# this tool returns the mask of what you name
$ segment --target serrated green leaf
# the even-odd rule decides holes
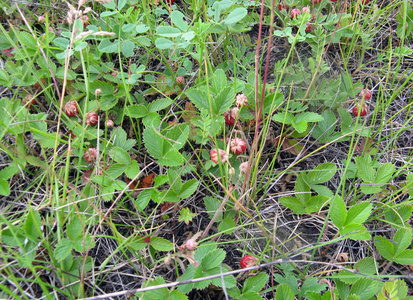
[[[320,293],[326,289],[327,285],[326,283],[322,284],[320,284],[318,283],[318,279],[314,277],[310,277],[305,280],[300,289],[299,296],[303,297],[309,292],[315,292]]]
[[[305,181],[309,184],[317,184],[326,182],[332,178],[335,174],[337,169],[335,164],[333,163],[324,163],[319,165],[312,170],[308,172],[308,173],[305,177]]]
[[[389,163],[384,163],[377,171],[377,173],[375,177],[375,183],[389,183],[390,180],[395,170],[395,166],[393,164]]]
[[[222,287],[231,288],[236,287],[237,283],[237,281],[233,275],[226,275],[228,276],[219,277],[212,279],[211,282],[213,285]],[[213,273],[217,272],[218,274],[220,273],[224,273],[230,271],[230,270],[227,266],[223,265],[222,266],[222,270],[221,267],[214,268],[217,270],[216,271],[213,269],[212,268],[211,273]],[[210,272],[210,270],[207,271]]]
[[[378,286],[377,285],[377,281],[374,280],[369,278],[360,278],[357,282],[353,284],[350,290],[350,294],[354,294],[358,296],[362,300],[367,300],[374,296],[376,294]]]
[[[275,298],[277,300],[294,300],[294,294],[290,287],[285,284],[282,284],[277,287]]]
[[[209,196],[205,196],[204,199],[205,207],[211,219],[213,218],[215,214],[218,210],[221,204],[221,202],[217,199],[213,197]],[[223,214],[221,211],[214,222],[219,222],[222,220]]]
[[[243,294],[238,298],[235,299],[242,300],[262,300],[263,298],[256,292],[245,292],[247,293]]]
[[[177,290],[172,290],[174,291],[171,291],[169,296],[169,300],[188,300],[188,297],[181,292]]]
[[[323,116],[316,113],[310,112],[299,113],[295,118],[295,121],[298,122],[304,121],[309,122],[319,122],[324,120]]]
[[[340,229],[343,228],[346,223],[347,215],[347,213],[346,206],[343,200],[340,196],[336,196],[331,200],[330,211],[330,215],[331,219],[335,226],[336,226]]]
[[[318,123],[314,128],[312,132],[312,136],[316,139],[318,139],[320,142],[325,143],[329,141],[330,140],[329,138],[333,133],[336,127],[337,120],[334,114],[331,110],[327,110],[322,113],[323,120]]]
[[[177,194],[179,194],[181,190],[182,186],[182,181],[180,175],[172,169],[169,169],[167,173],[168,177],[169,183],[173,191]]]
[[[135,201],[135,204],[139,211],[143,212],[144,210],[147,206],[151,198],[152,189],[145,189],[140,192]]]
[[[219,266],[225,258],[226,252],[222,249],[215,249],[206,254],[202,259],[200,266],[203,270],[213,269],[214,268]]]
[[[218,227],[218,231],[221,232],[225,232],[225,234],[231,234],[235,229],[236,225],[234,219],[228,216],[221,221]]]
[[[108,169],[106,170],[106,174],[112,178],[112,179],[116,179],[117,178],[127,169],[127,165],[118,163],[117,163],[110,165]]]
[[[204,109],[206,109],[209,113],[210,109],[209,102],[207,93],[202,89],[196,88],[188,90],[186,92],[187,97],[191,100],[191,101],[199,110]]]
[[[112,178],[111,186],[116,190],[122,190],[126,189],[127,184],[124,181],[120,180],[113,180]]]
[[[306,201],[305,208],[305,212],[307,213],[311,213],[319,211],[324,205],[328,202],[329,198],[321,195],[317,195],[310,198],[310,199]]]
[[[148,105],[148,109],[149,113],[154,112],[156,112],[164,109],[168,107],[173,103],[170,99],[166,98],[162,98],[153,102]]]
[[[206,242],[208,243],[203,243],[202,245],[198,247],[195,253],[194,258],[196,261],[201,262],[202,260],[208,253],[217,249],[217,244],[214,242]]]
[[[158,161],[161,165],[166,166],[170,166],[170,167],[174,166],[178,166],[182,164],[183,162],[183,158],[181,154],[178,151],[172,150],[170,151],[169,151],[162,157],[158,159]]]
[[[371,235],[363,225],[357,224],[352,223],[352,224],[345,225],[341,230],[340,228],[340,232],[342,235],[346,235],[346,238],[348,238],[356,240],[367,240],[371,238]]]
[[[356,163],[357,167],[357,175],[364,181],[368,183],[373,183],[375,178],[375,174],[374,170],[364,157],[363,157],[360,156],[355,158]]]
[[[384,258],[388,260],[393,261],[393,257],[395,252],[394,245],[394,243],[393,243],[382,236],[376,236],[374,239],[374,244],[379,252]]]
[[[372,209],[372,204],[368,202],[363,202],[357,204],[351,208],[349,209],[346,221],[346,225],[353,223],[360,224],[364,223],[366,221],[370,214]]]
[[[138,162],[135,160],[133,160],[127,167],[125,170],[125,173],[128,178],[133,179],[139,174],[140,170],[140,168]]]
[[[361,300],[359,296],[354,294],[349,295],[346,299],[347,300]]]
[[[395,243],[394,246],[394,251],[395,249],[394,255],[397,256],[411,244],[412,238],[412,233],[410,229],[402,228],[400,228],[395,234],[393,239]]]
[[[42,226],[41,219],[39,211],[29,208],[27,216],[24,225],[26,236],[35,239],[39,237],[42,234],[41,227]]]
[[[172,251],[174,248],[174,244],[169,241],[165,239],[158,237],[151,237],[150,241],[150,245],[157,250],[162,251]]]
[[[307,130],[307,126],[308,126],[307,122],[305,120],[299,121],[301,122],[296,122],[296,119],[293,123],[292,121],[292,125],[294,128],[298,133],[302,133]]]
[[[243,294],[249,292],[258,292],[262,289],[263,289],[269,278],[268,274],[264,273],[260,273],[252,277],[247,278],[244,283],[243,288],[242,290]]]
[[[321,185],[315,184],[311,184],[310,187],[312,189],[319,194],[319,195],[324,196],[328,198],[332,198],[333,197],[333,193],[332,192],[328,187]]]
[[[305,205],[303,201],[302,201],[297,198],[291,196],[287,196],[279,199],[280,203],[285,206],[289,208],[294,212],[297,214],[304,214],[306,213],[305,209]]]
[[[290,113],[276,113],[278,114],[274,114],[272,118],[273,118],[273,120],[278,122],[287,124],[291,125],[294,121],[294,116]]]
[[[215,93],[219,93],[222,90],[227,87],[227,78],[225,73],[222,69],[218,69],[214,72],[211,82],[212,80],[212,87],[215,92]],[[235,97],[231,100],[235,101]]]
[[[361,184],[361,191],[365,194],[370,194],[379,193],[382,189],[382,187],[375,184],[368,183],[365,183]]]
[[[196,179],[193,179],[189,180],[183,184],[180,190],[179,195],[182,199],[184,199],[192,195],[196,190],[198,188],[199,184]]]
[[[80,252],[84,252],[94,247],[95,243],[90,234],[86,234],[86,236],[84,237],[78,238],[77,240],[73,241],[73,247],[76,251]]]
[[[179,281],[185,281],[194,278],[195,270],[195,268],[192,264],[188,266],[185,272],[181,277],[180,275]],[[185,294],[190,292],[193,288],[194,284],[192,283],[188,283],[190,284],[185,284],[177,286],[177,289]]]
[[[127,107],[126,107],[125,111],[128,116],[134,118],[142,118],[146,116],[149,113],[147,107],[146,107],[142,105],[132,105]]]
[[[156,132],[154,128],[146,128],[143,132],[143,139],[147,150],[150,155],[157,159],[161,158],[163,154],[163,138],[157,130]]]
[[[236,96],[235,90],[234,90],[233,86],[227,86],[218,93],[218,94],[212,102],[213,110],[214,115],[220,115],[227,111],[233,104]]]
[[[216,269],[204,270],[202,268],[198,267],[195,271],[194,276],[194,278],[202,278],[206,276],[215,275],[219,273],[219,270]],[[199,289],[199,290],[204,289],[210,285],[211,284],[211,280],[209,279],[210,280],[205,280],[197,282],[194,283],[194,288]]]
[[[309,185],[307,184],[306,179],[306,174],[303,172],[298,175],[295,185],[295,190],[297,198],[299,199],[304,203],[311,198],[311,190]]]
[[[70,240],[75,241],[81,234],[82,236],[83,230],[80,218],[79,217],[73,217],[67,225],[66,228],[66,232],[67,236]]]
[[[404,265],[413,265],[413,250],[404,250],[396,256],[394,257],[394,261],[399,264]]]
[[[339,107],[338,110],[338,112],[342,121],[341,128],[344,133],[353,123],[353,120],[350,114],[347,109],[343,108],[344,107]]]
[[[65,239],[62,239],[58,242],[54,251],[55,259],[60,262],[66,258],[71,252],[73,246],[72,245],[72,241],[69,240],[64,238]]]
[[[110,149],[109,155],[113,160],[117,162],[125,165],[129,165],[131,163],[131,159],[129,154],[126,151],[119,147],[114,147]]]

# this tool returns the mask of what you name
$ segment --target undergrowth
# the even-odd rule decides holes
[[[105,0],[70,2],[43,0],[35,3],[17,2],[3,3],[0,30],[0,130],[1,260],[0,297],[11,299],[305,299],[411,299],[413,183],[412,160],[412,42],[413,14],[411,0],[267,0],[260,1],[238,0]]]

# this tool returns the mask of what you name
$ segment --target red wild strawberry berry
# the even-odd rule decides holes
[[[238,108],[232,108],[230,109],[224,113],[225,123],[230,126],[233,126],[237,118],[239,110]]]
[[[258,259],[250,255],[247,255],[243,257],[240,262],[240,265],[242,269],[250,267],[255,266],[258,260]]]
[[[91,126],[96,125],[98,122],[98,117],[97,113],[93,112],[89,112],[87,113],[86,113],[85,117],[85,121],[86,125]]]
[[[285,10],[289,9],[287,8],[289,7],[284,4],[279,4],[278,7],[279,12],[280,11]]]
[[[296,8],[295,8],[291,10],[290,14],[291,18],[297,18],[295,17],[301,14],[301,13],[300,9]]]
[[[358,116],[360,111],[360,116],[364,116],[368,114],[369,109],[368,105],[365,103],[363,103],[363,105],[360,110],[360,108],[361,104],[360,103],[356,103],[358,104],[354,106],[352,111],[355,116]]]
[[[361,0],[362,4],[366,5],[367,4],[369,3],[369,0]]]
[[[37,101],[36,100],[33,96],[34,95],[28,94],[27,93],[24,99],[23,98],[23,103],[26,108],[30,108],[33,106],[31,105],[36,105]]]
[[[151,238],[152,237],[148,236],[144,238],[144,242],[149,243],[150,243],[151,239]]]
[[[72,117],[78,114],[78,106],[76,101],[70,101],[66,103],[64,109],[65,113],[70,117]]]
[[[168,0],[166,1],[170,4],[173,4],[176,0]]]
[[[307,24],[307,26],[305,30],[306,34],[307,33],[311,31],[311,25],[309,24]]]
[[[364,89],[359,93],[361,94],[359,94],[362,99],[364,96],[364,99],[369,100],[372,96],[372,92],[368,89]]]
[[[239,154],[243,153],[246,149],[246,142],[242,139],[237,137],[230,140],[230,149],[233,153],[238,154]]]
[[[97,160],[98,156],[98,152],[96,148],[90,148],[85,152],[84,157],[87,162],[91,163]]]
[[[248,100],[246,96],[242,93],[236,96],[236,100],[235,102],[237,107],[240,108],[240,107],[248,105]]]
[[[215,149],[211,150],[210,155],[211,159],[214,163],[218,163],[220,159],[221,163],[224,163],[228,161],[228,155],[225,150],[219,149],[219,160],[218,157],[217,151],[218,150]]]

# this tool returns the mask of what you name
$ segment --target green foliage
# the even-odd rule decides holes
[[[183,208],[182,210],[181,208],[180,214],[178,220],[180,221],[184,221],[186,225],[190,225],[188,224],[194,219],[192,218],[196,216],[196,213],[191,213],[189,209],[190,208]]]
[[[335,225],[339,228],[340,234],[345,235],[349,238],[357,240],[367,240],[371,238],[370,232],[369,234],[366,228],[362,225],[367,219],[370,215],[372,208],[372,204],[368,202],[363,202],[359,203],[352,207],[347,211],[346,206],[343,200],[340,196],[335,196],[331,201],[331,207],[330,205],[331,215],[331,219]]]
[[[393,175],[395,171],[395,167],[393,164],[389,163],[382,164],[376,171],[372,161],[370,157],[364,157],[360,156],[355,159],[357,167],[357,176],[363,180],[363,184],[361,186],[361,191],[365,194],[369,194],[378,193],[382,191],[386,184],[388,184]]]
[[[407,286],[405,282],[399,279],[392,281],[387,281],[383,286],[381,291],[377,295],[377,300],[397,300],[402,299],[409,300],[413,299],[413,297],[411,296],[407,296],[408,292],[408,290]]]
[[[234,102],[235,98],[237,92],[235,83],[228,84],[226,76],[222,69],[217,69],[210,80],[212,84],[209,86],[205,85],[187,90],[186,94],[195,106],[200,110],[204,109],[213,116],[221,115],[225,112],[231,107]]]
[[[189,128],[185,123],[181,125],[177,125],[170,129],[166,129],[160,132],[157,128],[153,127],[148,127],[144,130],[143,135],[145,144],[149,153],[161,164],[167,166],[177,166],[183,164],[183,158],[179,151],[182,147],[183,148],[188,138]]]
[[[316,212],[324,206],[332,196],[331,191],[326,187],[319,184],[326,182],[332,178],[336,172],[336,166],[332,163],[325,163],[320,165],[308,172],[301,172],[297,178],[295,189],[296,197],[288,196],[280,198],[280,203],[289,208],[294,212],[298,214],[303,214]],[[316,191],[318,195],[314,196],[311,195],[311,190]]]
[[[241,290],[236,287],[227,290],[228,294],[235,299],[253,300],[258,299],[263,299],[259,293],[264,287],[268,280],[269,276],[264,273],[260,273],[256,275],[246,279]]]
[[[407,248],[411,245],[412,234],[411,229],[404,228],[400,228],[394,236],[392,240],[387,239],[384,237],[379,235],[374,238],[375,245],[377,249],[384,258],[390,261],[393,261],[400,264],[410,265],[413,264],[413,250]]]
[[[191,279],[200,278],[207,276],[214,275],[229,271],[228,267],[222,264],[226,254],[224,250],[217,248],[217,243],[204,243],[195,251],[194,258],[198,262],[198,266],[193,265],[189,265],[184,274],[180,277],[180,281],[183,281]],[[221,278],[219,277],[214,279],[206,280],[194,283],[179,285],[178,290],[186,294],[190,292],[194,288],[199,289],[203,289],[207,287],[211,284],[222,287],[225,283],[225,287],[229,289],[236,286],[236,280],[232,275],[228,275]]]

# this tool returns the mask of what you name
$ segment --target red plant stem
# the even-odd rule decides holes
[[[269,38],[268,42],[266,60],[264,76],[263,81],[262,93],[260,103],[258,101],[259,79],[260,69],[259,64],[261,43],[262,27],[264,11],[264,0],[261,1],[260,19],[258,36],[257,41],[257,48],[255,60],[255,79],[256,83],[255,96],[256,118],[255,127],[256,125],[249,161],[249,166],[251,166],[252,160],[256,155],[258,144],[259,128],[262,116],[263,105],[265,94],[265,90],[268,73],[269,66],[270,54],[272,42],[272,34],[274,19],[274,14],[275,0],[271,0],[271,10],[270,25]],[[243,193],[244,193],[247,181],[250,176],[245,176],[242,188]]]

